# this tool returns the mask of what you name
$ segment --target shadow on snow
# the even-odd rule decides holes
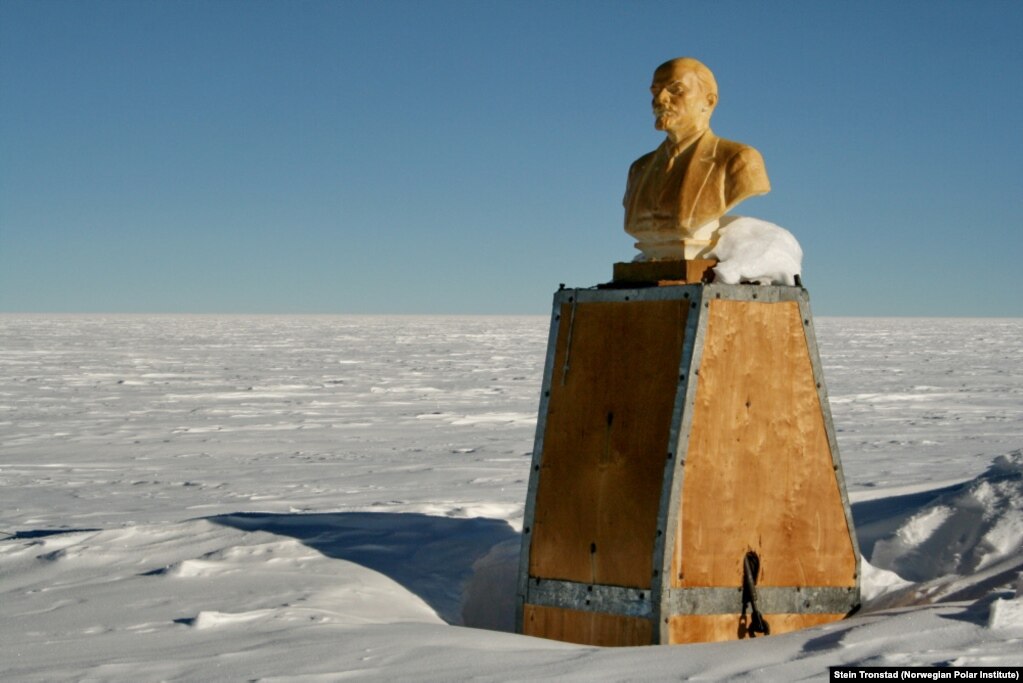
[[[344,512],[299,514],[237,513],[209,517],[211,522],[247,531],[263,531],[295,538],[329,557],[350,561],[386,575],[422,599],[449,624],[505,631],[513,631],[520,536],[506,521],[482,518],[452,518],[409,513]]]
[[[218,524],[247,531],[264,531],[294,538],[329,557],[350,561],[384,574],[424,600],[448,624],[511,632],[514,628],[515,597],[521,537],[506,521],[493,519],[440,517],[417,513],[343,512],[302,514],[234,513],[207,518]],[[963,490],[965,483],[907,495],[860,502],[851,505],[861,552],[869,559],[876,543],[894,533],[906,520],[944,496]],[[961,616],[969,620],[981,618],[972,612]]]

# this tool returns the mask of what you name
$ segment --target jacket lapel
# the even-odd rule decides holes
[[[680,196],[679,215],[683,226],[690,230],[699,226],[703,221],[701,220],[700,201],[710,184],[710,180],[717,164],[717,150],[719,139],[708,129],[698,141],[689,165],[686,171]]]

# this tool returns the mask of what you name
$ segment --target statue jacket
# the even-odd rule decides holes
[[[624,201],[625,213],[625,230],[630,234],[652,230],[664,230],[689,235],[701,226],[721,216],[746,198],[769,192],[770,185],[761,155],[757,150],[744,144],[717,137],[709,129],[682,152],[677,152],[668,138],[658,148],[635,161],[630,168]]]

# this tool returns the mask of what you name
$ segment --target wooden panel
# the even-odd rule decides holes
[[[644,588],[651,585],[653,548],[672,411],[678,387],[678,371],[689,301],[620,302],[580,303],[573,314],[571,304],[562,307],[544,437],[542,463],[535,507],[530,554],[530,575],[581,582]]]
[[[708,282],[713,279],[713,267],[717,265],[717,260],[709,259],[690,259],[686,260],[674,260],[639,262],[618,262],[613,265],[613,281],[618,284],[627,283],[654,283],[664,281],[669,281],[675,283],[691,283]]]
[[[600,613],[532,605],[526,604],[524,611],[523,634],[586,645],[605,646],[627,646],[650,645],[653,641],[652,622],[646,619]]]
[[[674,644],[723,641],[741,639],[740,617],[736,614],[724,615],[677,615],[670,618],[668,644]],[[770,627],[771,635],[776,635],[843,619],[844,614],[770,614],[763,617]]]
[[[797,302],[766,303],[716,300],[711,302],[684,476],[680,517],[675,543],[671,580],[673,586],[741,586],[743,556],[751,549],[760,556],[760,586],[855,586],[856,561],[833,464]]]

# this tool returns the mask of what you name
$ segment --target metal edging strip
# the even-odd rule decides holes
[[[818,394],[818,398],[832,459],[833,469],[845,514],[848,532],[857,564],[854,575],[856,594],[858,604],[861,585],[861,574],[860,567],[861,555],[844,478],[844,474],[826,387],[810,306],[808,293],[804,288],[799,299],[799,312],[803,323],[804,337],[806,342]]]
[[[578,290],[560,289],[553,296],[552,311],[538,413],[523,522],[519,563],[516,613],[515,617],[517,633],[523,633],[524,605],[527,597],[532,531],[534,523],[536,498],[539,482],[547,414],[554,367],[553,368],[560,325],[560,312],[562,304],[566,299],[572,302],[576,301]]]
[[[533,578],[529,583],[525,603],[533,605],[648,619],[656,619],[690,615],[739,614],[743,611],[742,587],[697,587],[669,589],[664,600],[668,609],[658,615],[657,604],[649,590],[610,585],[588,584],[568,581]],[[847,614],[859,603],[857,587],[828,586],[762,586],[758,588],[758,607],[763,614]]]
[[[569,293],[580,303],[601,303],[612,302],[681,300],[688,291],[691,298],[694,292],[703,292],[710,298],[737,301],[753,301],[765,303],[774,303],[784,301],[800,301],[805,290],[795,286],[738,284],[734,285],[693,283],[628,289],[599,289],[593,288],[561,290],[555,295]]]
[[[757,606],[761,613],[768,614],[847,614],[858,604],[858,587],[811,586],[792,587],[757,586]],[[741,587],[693,587],[669,589],[666,603],[670,606],[668,613],[673,616],[683,615],[738,614],[743,610]]]
[[[654,618],[659,624],[662,605],[663,579],[670,570],[673,545],[668,538],[673,519],[677,514],[678,501],[673,494],[681,484],[682,468],[685,458],[684,450],[679,447],[679,434],[687,429],[682,424],[685,415],[686,395],[694,349],[694,343],[700,319],[700,295],[703,290],[703,285],[687,285],[682,289],[673,291],[673,300],[686,303],[685,329],[682,335],[682,349],[679,355],[675,399],[671,411],[671,421],[668,430],[668,449],[664,464],[664,473],[661,478],[661,498],[657,516],[657,528],[654,540],[653,575],[651,579],[651,592],[654,605]],[[654,633],[656,639],[662,639],[659,628]]]
[[[649,589],[593,584],[586,584],[568,581],[533,578],[529,583],[526,600],[528,604],[603,613],[649,619],[653,617],[654,607]]]
[[[656,643],[667,642],[667,636],[663,629],[662,616],[665,612],[666,604],[665,586],[670,574],[676,537],[672,532],[676,527],[678,519],[685,460],[692,417],[691,407],[695,398],[696,378],[693,371],[699,365],[699,358],[702,353],[702,331],[705,326],[703,311],[703,297],[706,286],[694,284],[674,298],[689,302],[685,329],[677,374],[678,380],[668,440],[668,451],[666,455],[657,525],[653,563],[652,594],[656,624],[654,635]]]

